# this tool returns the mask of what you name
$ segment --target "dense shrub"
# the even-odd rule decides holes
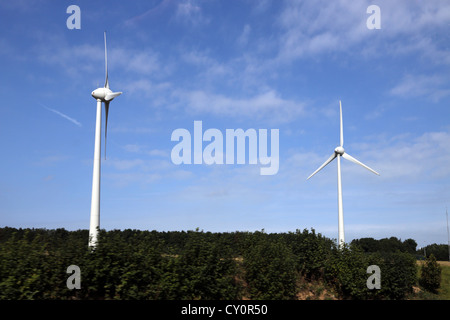
[[[386,299],[403,299],[413,292],[413,287],[416,283],[417,268],[415,257],[407,252],[397,252],[386,252],[376,253],[372,255],[372,264],[375,264],[379,266],[381,271],[381,288],[379,295]]]
[[[316,234],[313,228],[310,233],[307,229],[305,229],[301,233],[298,229],[295,234],[290,233],[285,236],[289,241],[289,244],[292,249],[297,269],[303,276],[310,280],[323,278],[324,268],[331,255],[333,244],[332,240],[325,238],[320,234]]]
[[[172,260],[171,267],[172,280],[168,279],[166,274],[165,281],[173,282],[175,280],[176,285],[173,289],[166,292],[167,298],[184,299],[235,299],[238,291],[234,284],[235,264],[232,258],[230,249],[217,242],[206,241],[202,233],[194,233],[188,240],[182,253],[177,256],[167,257]]]
[[[426,260],[424,265],[421,268],[421,274],[419,280],[420,285],[427,290],[431,292],[436,293],[438,288],[440,287],[441,277],[441,269],[435,258],[433,254],[430,254]]]
[[[367,258],[359,248],[354,246],[345,246],[342,248],[338,248],[335,246],[332,250],[332,254],[328,262],[325,267],[325,275],[328,282],[334,285],[335,289],[345,298],[362,299],[366,299],[368,292],[366,282],[368,276],[366,272],[367,267],[369,266]]]
[[[402,299],[410,293],[416,280],[415,262],[408,250],[393,252],[389,250],[375,253],[365,252],[354,244],[339,250],[331,240],[308,230],[276,234],[267,234],[263,232],[241,232],[217,233],[190,231],[159,232],[155,231],[123,230],[100,231],[98,246],[92,252],[88,248],[88,230],[68,231],[61,229],[52,230],[40,229],[16,229],[0,227],[0,299],[240,299],[244,297],[254,299],[295,299],[299,290],[298,284],[306,279],[320,281],[344,298],[355,299]],[[368,278],[367,267],[374,264],[381,268],[381,290],[368,290],[366,284]],[[65,285],[69,275],[66,270],[69,265],[78,265],[81,271],[81,289],[71,290]],[[415,245],[411,240],[410,249]]]
[[[265,234],[257,234],[250,242],[247,249],[244,253],[244,260],[245,278],[248,284],[251,299],[294,299],[296,292],[296,281],[295,262],[291,251],[287,245],[280,239],[271,239]]]
[[[450,255],[448,244],[438,244],[434,243],[423,248],[422,247],[420,251],[417,251],[417,254],[422,255],[426,254],[428,256],[432,254],[433,254],[437,261],[449,261],[449,253]]]
[[[363,251],[367,253],[382,252],[406,252],[411,254],[415,254],[417,245],[416,241],[412,239],[407,239],[402,242],[401,240],[395,237],[391,237],[378,240],[372,238],[368,238],[354,239],[351,244],[360,247]]]

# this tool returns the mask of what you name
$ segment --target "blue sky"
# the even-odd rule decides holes
[[[151,1],[16,1],[0,3],[0,141],[2,151],[0,161],[0,226],[20,227],[88,229],[89,223],[96,102],[89,93],[104,83],[103,31],[107,30],[110,89],[124,92],[111,103],[108,125],[107,159],[102,161],[101,202],[101,227],[106,229],[191,230],[198,228],[212,232],[265,230],[269,232],[285,232],[312,228],[330,238],[337,238],[337,173],[336,160],[307,182],[307,177],[329,157],[339,142],[339,99],[343,107],[345,147],[347,152],[379,172],[380,177],[344,159],[342,163],[344,214],[346,241],[360,237],[415,239],[419,245],[447,242],[445,210],[450,198],[450,33],[450,3],[442,1],[272,1],[157,0]],[[183,127],[193,134],[194,120],[202,121],[203,129],[215,128],[224,133],[226,129],[279,129],[279,170],[276,175],[260,176],[260,165],[174,165],[171,160],[171,133]],[[73,3],[81,8],[81,29],[68,30],[66,9]],[[367,7],[373,4],[380,6],[381,29],[367,29]]]

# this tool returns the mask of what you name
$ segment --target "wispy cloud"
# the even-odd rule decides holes
[[[246,117],[270,119],[272,122],[281,123],[289,122],[301,115],[305,113],[305,103],[284,99],[274,90],[269,90],[251,97],[237,98],[206,92],[202,90],[197,90],[181,94],[186,104],[189,111],[196,113],[210,113],[218,116],[241,117]]]
[[[449,62],[443,49],[438,46],[439,41],[434,40],[430,41],[429,31],[438,29],[445,30],[450,20],[450,4],[439,1],[431,0],[426,2],[418,1],[377,1],[381,11],[381,28],[380,32],[366,29],[366,21],[369,16],[366,12],[366,8],[373,2],[367,0],[359,1],[338,0],[334,1],[318,0],[320,1],[286,1],[284,8],[276,21],[281,30],[278,46],[279,50],[277,60],[281,62],[290,62],[297,59],[329,53],[343,52],[347,54],[354,53],[375,56],[381,56],[414,53],[418,53],[428,57],[441,57],[432,62],[444,64]],[[384,47],[383,42],[389,38],[389,45]]]
[[[405,98],[412,97],[425,96],[430,97],[433,101],[437,101],[446,96],[450,95],[450,89],[445,88],[447,82],[443,77],[435,75],[427,76],[429,75],[416,75],[406,74],[403,78],[395,87],[390,90],[391,95],[397,96]]]
[[[245,24],[245,25],[242,32],[240,36],[238,37],[237,42],[239,45],[244,46],[248,44],[249,39],[251,31],[251,28],[249,24]]]
[[[41,106],[50,111],[71,122],[76,125],[80,127],[83,125],[75,119],[70,117],[67,115],[59,111],[48,107],[40,103]]]
[[[147,154],[151,156],[166,157],[166,158],[170,156],[170,154],[168,151],[159,149],[148,149],[146,146],[137,144],[128,144],[124,146],[123,145],[123,149],[128,152],[133,153],[140,153]]]
[[[35,165],[40,166],[53,166],[61,162],[65,161],[69,159],[69,157],[64,155],[53,155],[51,156],[47,156],[42,158],[38,161],[34,163]]]
[[[167,10],[172,8],[175,2],[172,0],[164,0],[156,6],[152,6],[152,4],[150,4],[152,7],[143,13],[140,14],[126,20],[124,24],[126,25],[124,26],[132,26],[137,24],[143,21],[157,17],[163,14]]]
[[[196,1],[192,0],[186,0],[177,4],[177,8],[176,10],[175,17],[178,21],[182,22],[186,22],[192,25],[202,24],[205,23],[209,23],[209,19],[204,16],[201,8]]]

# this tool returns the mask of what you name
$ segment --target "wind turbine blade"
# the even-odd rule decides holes
[[[116,97],[122,94],[122,92],[115,92],[107,94],[106,93],[105,100],[106,101],[110,101]]]
[[[340,146],[342,147],[344,143],[343,132],[343,125],[342,110],[341,101],[339,101],[340,105]]]
[[[334,154],[327,159],[329,160],[327,160],[314,172],[307,178],[307,180],[311,178],[313,176],[328,164],[333,160],[335,160],[333,159],[337,157],[336,153],[332,153]]]
[[[106,159],[106,148],[107,136],[107,132],[108,120],[109,106],[110,102],[108,101],[106,101],[104,102],[105,106],[105,161]]]
[[[108,88],[109,90],[108,73],[107,56],[107,52],[106,35],[106,30],[104,33],[105,52],[105,70],[106,74],[105,79],[105,88]]]
[[[347,153],[344,153],[342,156],[346,159],[355,163],[361,166],[378,175],[380,175],[380,174],[366,165],[354,158]]]

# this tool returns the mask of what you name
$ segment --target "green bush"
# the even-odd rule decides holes
[[[228,247],[222,246],[218,243],[214,242],[206,241],[204,233],[196,232],[191,235],[186,244],[183,252],[178,257],[168,257],[174,261],[173,268],[170,272],[175,279],[170,280],[166,276],[165,281],[177,285],[173,286],[176,291],[169,290],[165,293],[172,297],[179,299],[235,299],[238,291],[234,284],[235,265]]]
[[[246,251],[244,253],[244,260],[245,278],[247,282],[251,299],[294,299],[296,294],[296,279],[295,260],[289,247],[280,239],[269,239],[268,235],[256,233],[251,239]]]
[[[368,296],[368,291],[366,283],[368,276],[366,272],[368,266],[369,266],[367,257],[357,246],[345,246],[342,248],[337,248],[335,245],[332,250],[332,254],[325,267],[325,276],[328,282],[335,287],[335,288],[340,295],[345,298],[360,299],[364,299]]]
[[[421,273],[419,283],[422,287],[431,292],[435,294],[440,286],[441,278],[441,268],[437,262],[433,254],[430,254],[426,260],[424,265],[421,268]]]
[[[88,248],[88,230],[68,231],[61,229],[52,230],[38,229],[0,228],[0,299],[170,299],[240,299],[244,296],[253,299],[296,299],[300,277],[323,281],[326,287],[333,287],[342,298],[357,299],[402,299],[410,293],[416,281],[416,264],[408,249],[403,252],[384,251],[374,253],[364,252],[354,245],[339,250],[331,240],[312,231],[304,230],[293,233],[267,234],[263,232],[244,232],[216,233],[192,231],[158,232],[154,231],[124,230],[100,231],[99,244],[92,253]],[[370,275],[366,273],[367,267],[373,264],[381,268],[381,290],[367,290],[366,282]],[[65,284],[69,276],[66,271],[69,265],[78,265],[81,271],[81,289],[69,290]],[[374,241],[362,241],[366,247],[372,246]],[[386,243],[400,244],[393,237]],[[414,242],[408,241],[412,250]]]
[[[415,257],[409,253],[397,251],[399,252],[383,252],[372,254],[371,260],[371,264],[375,264],[380,267],[381,275],[381,288],[378,295],[386,299],[403,299],[413,292],[413,287],[416,283],[417,279],[417,269]]]
[[[308,230],[304,229],[301,233],[298,229],[295,234],[289,234],[286,236],[289,240],[289,244],[292,249],[297,269],[303,276],[310,280],[323,278],[324,268],[331,254],[331,249],[333,244],[331,240],[323,237],[321,234],[316,234],[313,228],[310,233]]]
[[[434,243],[430,245],[429,245],[424,248],[422,248],[416,253],[422,255],[426,253],[427,256],[433,254],[437,261],[449,261],[449,251],[448,244],[438,244]]]

